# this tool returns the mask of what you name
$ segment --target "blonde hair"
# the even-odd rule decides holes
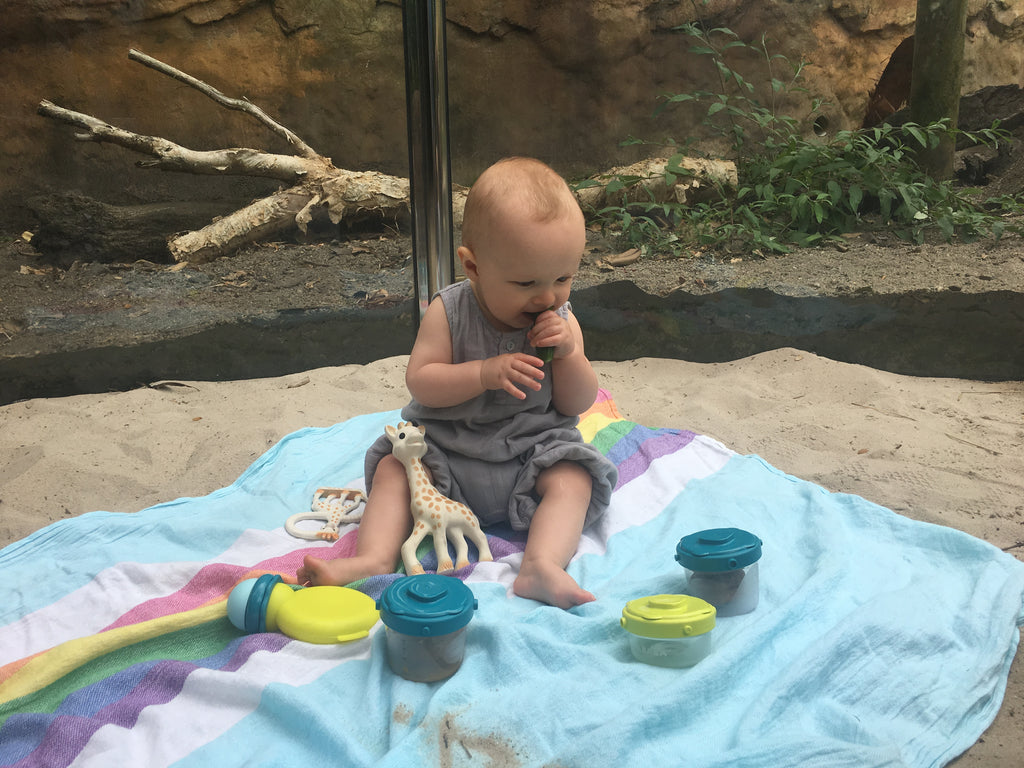
[[[513,212],[523,215],[531,222],[544,223],[562,218],[574,209],[579,210],[576,200],[564,179],[546,164],[536,159],[524,157],[509,157],[497,162],[484,171],[470,190],[465,206],[462,230],[462,243],[472,250],[479,238],[484,237],[494,225]]]

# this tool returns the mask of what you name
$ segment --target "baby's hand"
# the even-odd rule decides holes
[[[576,342],[568,322],[553,311],[549,310],[539,314],[534,324],[528,334],[528,341],[536,348],[554,348],[553,358],[565,358],[575,350]]]
[[[481,372],[481,384],[488,390],[502,389],[521,401],[527,397],[520,387],[526,387],[538,391],[541,387],[540,379],[544,378],[543,363],[539,358],[523,353],[511,353],[489,358],[483,361]]]

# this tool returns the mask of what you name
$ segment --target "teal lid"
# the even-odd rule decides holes
[[[401,578],[391,583],[385,590],[377,604],[382,622],[389,628],[402,634],[425,637],[441,636],[457,631],[468,624],[478,604],[470,588],[459,579],[435,574],[423,574]]]
[[[701,531],[682,538],[677,545],[675,558],[678,563],[692,571],[705,572],[720,572],[744,568],[760,559],[762,542],[758,537],[744,530],[735,528],[720,528]]]
[[[228,616],[233,625],[239,629],[249,633],[266,631],[266,611],[273,588],[283,580],[277,574],[265,574],[257,578],[252,578],[244,580],[234,587],[228,598],[227,605]]]

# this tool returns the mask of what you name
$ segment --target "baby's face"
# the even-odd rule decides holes
[[[503,331],[522,329],[532,325],[538,313],[563,304],[568,300],[573,279],[578,269],[586,240],[582,214],[577,209],[567,216],[542,224],[513,221],[478,246],[471,256],[476,266],[476,275],[467,267],[467,274],[472,278],[477,299],[491,324]]]

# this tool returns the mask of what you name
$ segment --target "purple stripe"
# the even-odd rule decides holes
[[[616,488],[621,488],[624,484],[641,476],[655,459],[682,449],[690,443],[696,437],[696,433],[683,430],[663,434],[646,441],[630,456],[618,465],[619,475]]]
[[[92,717],[68,714],[57,714],[48,718],[49,724],[37,748],[13,765],[19,768],[42,765],[64,768],[72,763],[98,729],[108,724],[131,729],[144,707],[167,703],[180,693],[188,676],[197,669],[204,668],[230,672],[236,671],[257,651],[277,652],[291,640],[281,633],[258,633],[243,637],[228,646],[234,650],[229,654],[219,653],[207,658],[191,662],[172,660],[149,663],[149,671],[128,694],[101,709]],[[93,688],[96,696],[105,697],[104,687],[113,681],[114,675],[82,690],[85,702],[91,698],[85,691]],[[46,715],[33,714],[24,716],[13,715],[7,722],[24,717],[38,720]]]
[[[678,434],[678,430],[664,428],[655,430],[639,425],[635,425],[629,431],[621,436],[607,452],[607,458],[617,465],[629,459],[643,444],[649,440]]]

